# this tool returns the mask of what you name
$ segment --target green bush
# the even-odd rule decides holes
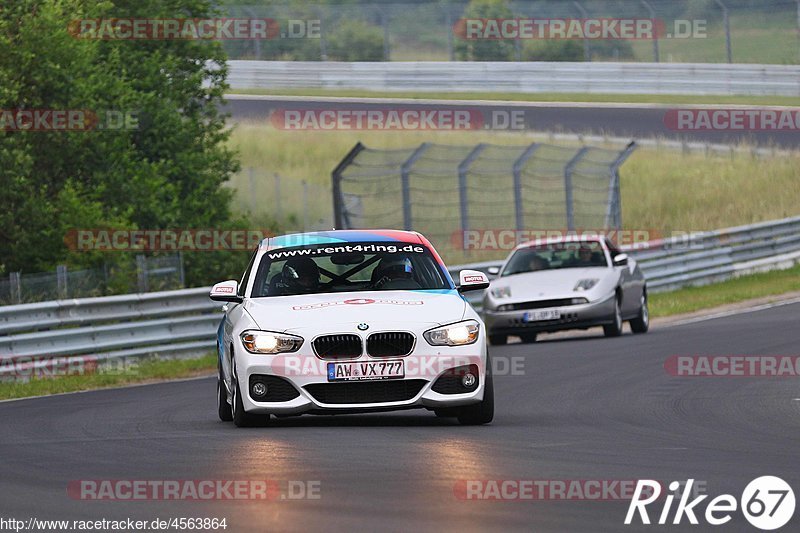
[[[514,61],[514,42],[509,40],[499,40],[483,39],[469,40],[456,36],[454,49],[457,59],[464,61]],[[504,19],[513,18],[513,13],[504,0],[471,0],[464,12],[462,19]]]
[[[384,46],[383,32],[380,28],[358,20],[351,20],[343,22],[327,35],[327,54],[329,60],[342,61],[381,61],[384,57],[383,44]]]
[[[526,43],[523,49],[522,56],[523,60],[528,61],[584,61],[584,51],[582,41],[574,40],[537,40]]]

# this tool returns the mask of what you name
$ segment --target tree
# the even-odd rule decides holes
[[[464,61],[511,61],[514,57],[514,43],[508,40],[480,39],[467,39],[462,36],[456,40],[455,52],[458,59]],[[463,19],[483,19],[492,20],[513,18],[513,13],[504,0],[472,0],[464,11]]]
[[[231,223],[230,192],[222,186],[239,167],[234,154],[226,145],[228,134],[221,108],[227,70],[220,43],[206,40],[102,40],[77,38],[70,33],[70,20],[124,17],[152,19],[165,18],[209,18],[216,16],[210,0],[120,0],[96,2],[92,0],[6,0],[0,12],[0,109],[87,109],[102,114],[108,109],[137,115],[138,128],[113,131],[0,131],[0,201],[5,208],[0,213],[0,257],[6,271],[36,271],[52,269],[58,263],[87,267],[110,257],[70,253],[63,239],[71,228],[122,227],[135,228],[218,227]],[[200,253],[187,258],[187,284],[206,283],[209,274],[202,265],[210,258]]]

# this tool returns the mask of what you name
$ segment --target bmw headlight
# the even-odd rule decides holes
[[[498,298],[507,298],[511,296],[510,286],[500,286],[498,287],[493,287],[490,291],[493,297]]]
[[[479,322],[472,320],[466,321],[444,326],[426,331],[423,335],[426,341],[433,346],[455,346],[472,344],[476,342],[478,338],[480,329]]]
[[[586,291],[592,289],[599,281],[599,279],[593,278],[591,279],[582,279],[577,282],[573,289],[575,291]]]
[[[297,351],[303,343],[303,339],[297,336],[265,331],[258,331],[250,330],[242,333],[241,338],[243,344],[248,352],[256,354],[273,354],[291,352]]]

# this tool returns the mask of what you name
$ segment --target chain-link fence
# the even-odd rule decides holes
[[[451,258],[460,256],[476,259],[481,253],[470,254],[465,241],[481,231],[599,230],[620,229],[622,224],[618,169],[636,148],[635,142],[619,150],[588,146],[573,148],[538,143],[516,147],[481,144],[470,146],[452,146],[424,143],[418,147],[402,150],[376,150],[358,143],[333,172],[334,205],[336,228],[400,228],[419,231],[427,236]]]
[[[308,2],[271,2],[267,5],[239,5],[222,7],[228,17],[270,18],[280,25],[280,34],[264,39],[224,41],[231,59],[369,61],[522,60],[700,62],[725,62],[795,64],[800,63],[800,0],[552,0],[506,1],[486,16],[470,9],[468,1],[448,1],[335,3],[320,5]],[[658,30],[653,38],[615,39],[604,33],[598,38],[549,39],[527,38],[499,40],[492,36],[482,55],[473,57],[470,42],[459,29],[465,19],[474,17],[544,19],[579,21],[613,19],[654,21]]]
[[[136,255],[135,264],[116,264],[99,269],[70,270],[65,265],[58,266],[55,272],[37,273],[30,274],[13,272],[0,281],[0,305],[8,305],[71,298],[91,297],[125,293],[138,293],[178,289],[185,287],[184,278],[183,259],[181,253],[156,256]]]

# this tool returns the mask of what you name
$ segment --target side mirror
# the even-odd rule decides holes
[[[490,284],[487,276],[482,272],[474,270],[461,270],[459,273],[460,282],[458,290],[461,293],[478,290],[483,290],[489,287]]]
[[[243,299],[237,294],[238,290],[238,282],[235,280],[228,280],[216,284],[212,287],[209,295],[210,299],[215,301],[240,303]]]
[[[614,266],[624,266],[628,265],[628,261],[629,259],[627,254],[623,253],[617,255],[613,258],[613,262]]]
[[[492,266],[487,268],[488,273],[495,276],[499,274],[500,270],[500,267],[496,266]]]

